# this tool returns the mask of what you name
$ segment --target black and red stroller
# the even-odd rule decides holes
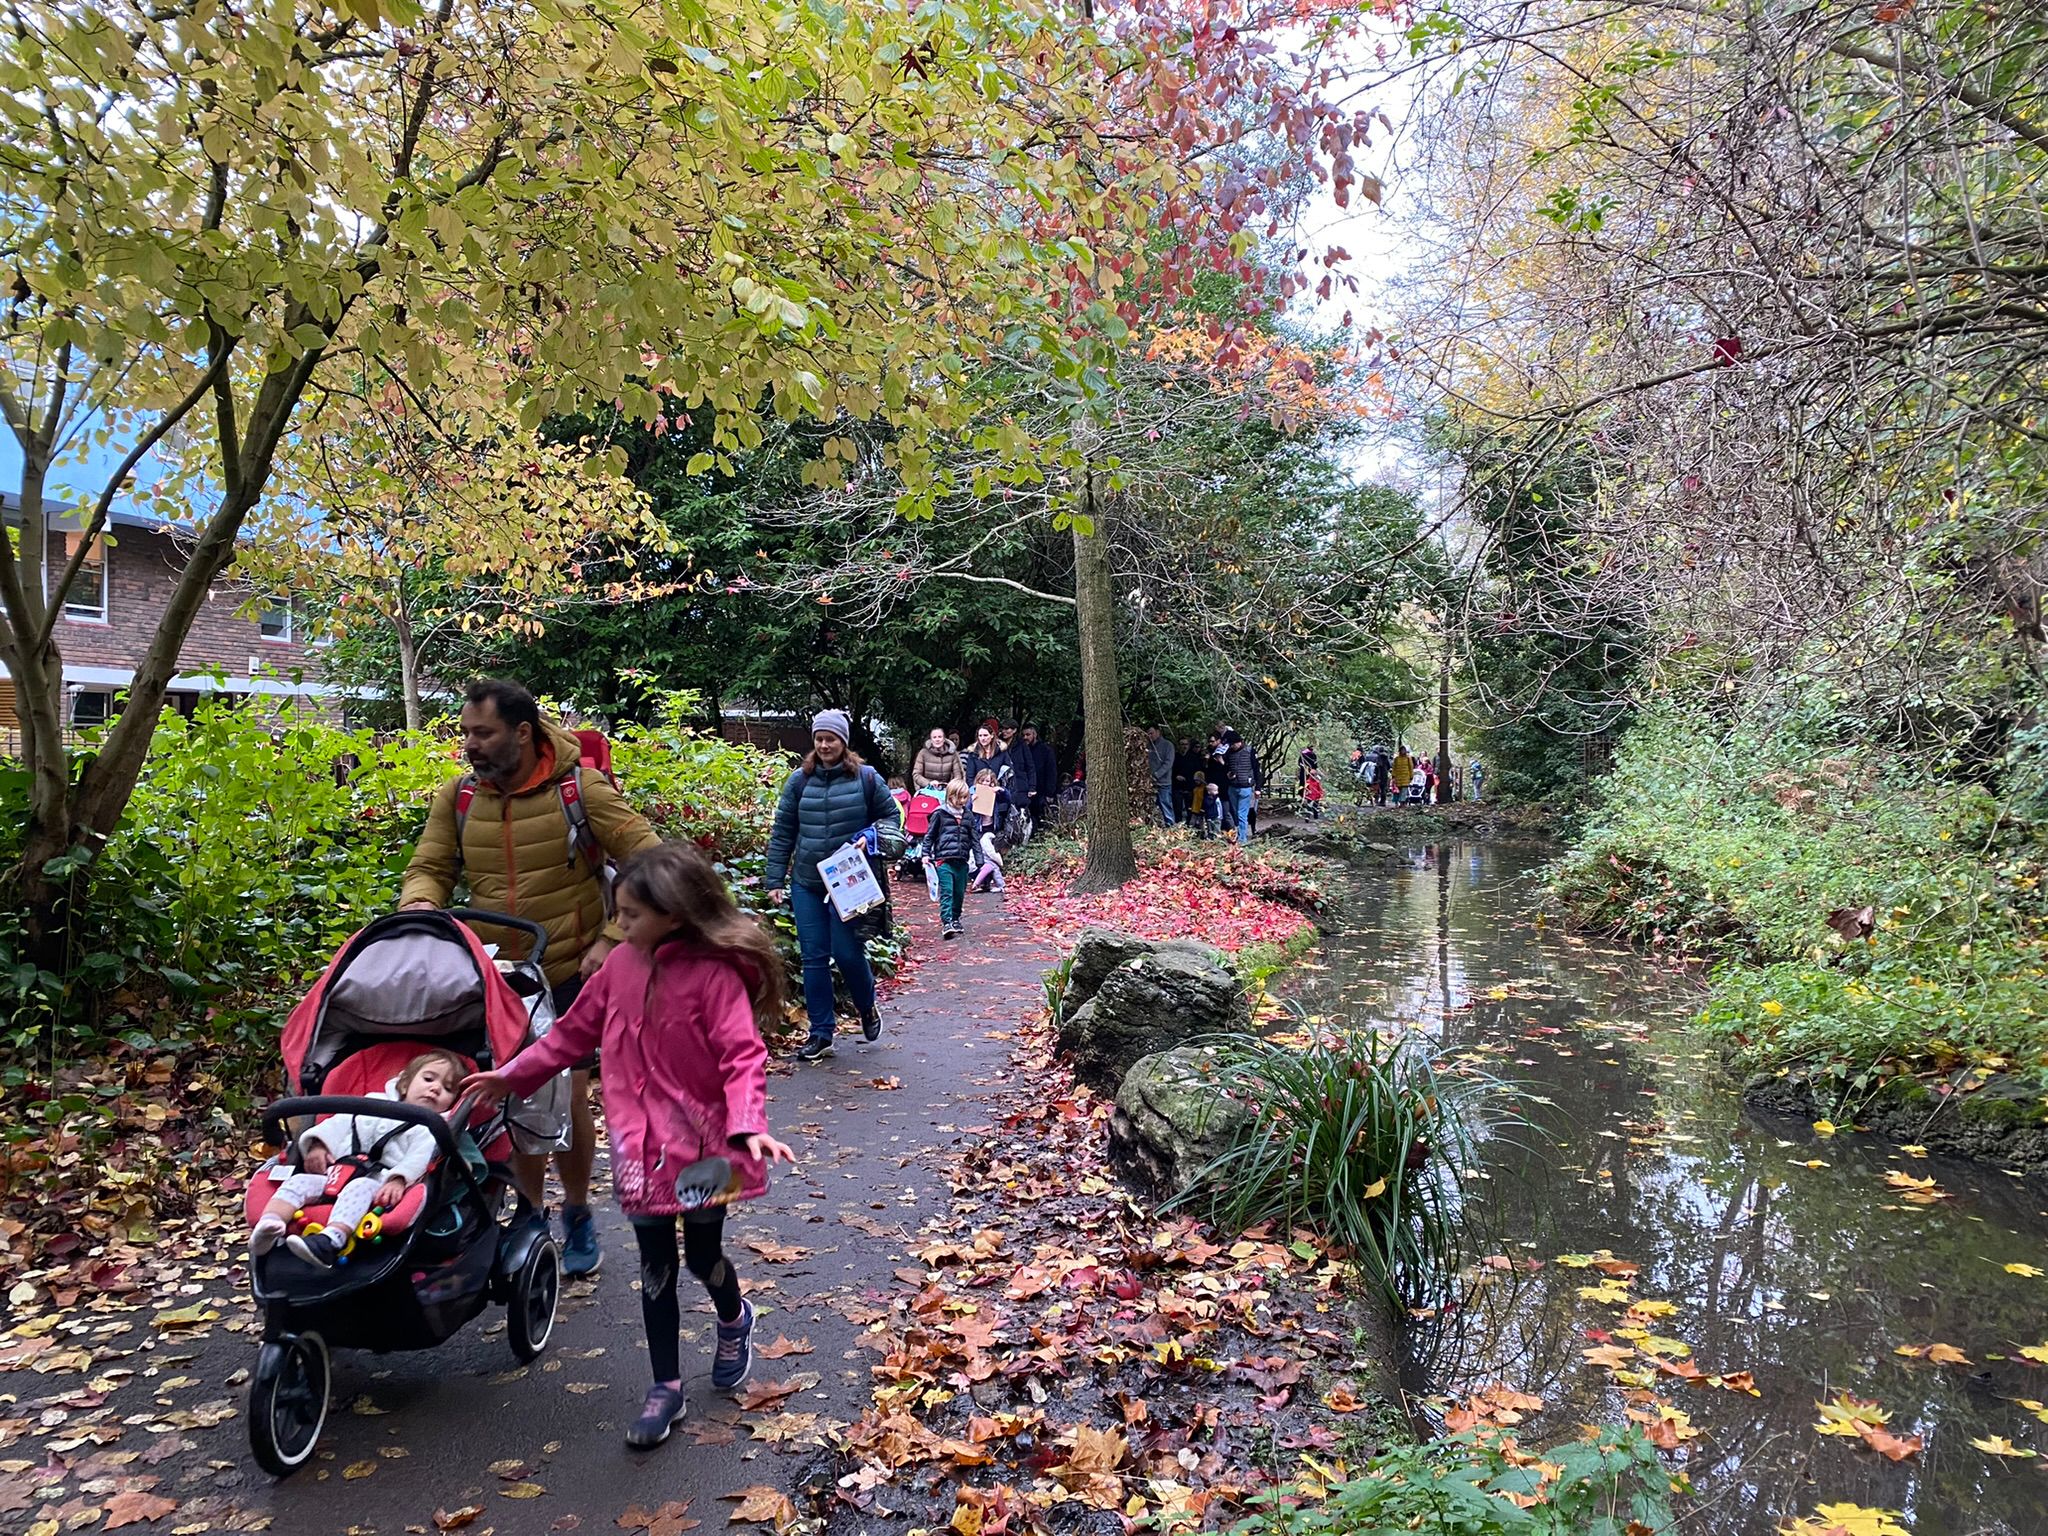
[[[539,925],[508,915],[462,910],[400,912],[376,920],[348,941],[290,1016],[282,1041],[293,1096],[271,1106],[263,1118],[266,1141],[285,1148],[252,1179],[244,1206],[252,1228],[277,1186],[296,1167],[296,1134],[318,1116],[354,1113],[430,1126],[436,1146],[428,1171],[394,1208],[369,1214],[334,1268],[311,1265],[280,1244],[250,1263],[251,1289],[263,1313],[263,1336],[247,1412],[253,1456],[272,1475],[285,1476],[311,1459],[328,1414],[332,1347],[387,1351],[436,1347],[495,1301],[507,1306],[510,1348],[523,1363],[540,1354],[552,1330],[562,1280],[558,1250],[543,1218],[514,1220],[508,1154],[555,1148],[566,1135],[566,1085],[558,1079],[528,1099],[483,1110],[466,1097],[447,1114],[368,1095],[384,1086],[422,1049],[445,1047],[484,1070],[508,1060],[552,1027],[552,1002],[541,963],[546,937]],[[516,963],[496,960],[463,919],[530,934],[533,953]],[[316,1230],[341,1185],[294,1213],[292,1232]],[[337,1159],[353,1176],[365,1159]]]
[[[897,877],[907,880],[922,879],[922,871],[924,840],[928,831],[931,814],[943,804],[942,796],[923,790],[907,799],[902,808],[906,843],[904,851],[897,865]]]

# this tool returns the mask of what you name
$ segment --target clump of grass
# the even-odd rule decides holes
[[[1069,949],[1054,966],[1045,971],[1042,976],[1045,1000],[1051,1020],[1057,1026],[1064,1019],[1064,999],[1069,986],[1077,950]]]
[[[1378,1533],[1422,1531],[1432,1536],[1621,1536],[1622,1532],[1667,1533],[1677,1526],[1670,1495],[1690,1487],[1662,1464],[1657,1451],[1639,1428],[1597,1428],[1578,1441],[1548,1450],[1540,1458],[1518,1449],[1511,1438],[1474,1431],[1424,1445],[1389,1447],[1348,1478],[1304,1499],[1298,1487],[1285,1485],[1252,1498],[1252,1517],[1232,1529],[1231,1536],[1374,1536]]]
[[[1460,1176],[1475,1164],[1506,1086],[1491,1078],[1443,1072],[1433,1044],[1420,1035],[1347,1030],[1318,1035],[1306,1050],[1243,1034],[1203,1042],[1214,1046],[1219,1088],[1253,1109],[1254,1118],[1232,1146],[1200,1171],[1172,1203],[1204,1205],[1216,1224],[1237,1232],[1269,1221],[1283,1228],[1302,1225],[1345,1249],[1373,1286],[1396,1307],[1441,1303],[1474,1248]]]

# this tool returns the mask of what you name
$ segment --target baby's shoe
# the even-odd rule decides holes
[[[328,1227],[310,1236],[297,1233],[285,1239],[286,1248],[301,1260],[320,1268],[331,1268],[344,1250],[346,1240]]]
[[[287,1232],[287,1224],[282,1218],[266,1215],[260,1219],[250,1233],[248,1244],[250,1254],[254,1257],[261,1257],[271,1251]]]

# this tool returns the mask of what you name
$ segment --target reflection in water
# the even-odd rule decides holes
[[[1580,1421],[1618,1419],[1631,1399],[1581,1352],[1614,1340],[1623,1308],[1580,1296],[1599,1276],[1555,1260],[1602,1249],[1642,1266],[1631,1295],[1675,1304],[1654,1331],[1684,1343],[1707,1375],[1752,1371],[1759,1396],[1665,1379],[1657,1391],[1701,1432],[1672,1460],[1695,1480],[1705,1530],[1761,1536],[1820,1502],[1850,1501],[1902,1510],[1917,1536],[2048,1532],[2048,1423],[2021,1400],[2048,1400],[2048,1367],[2020,1357],[2021,1347],[2048,1344],[2048,1278],[2008,1272],[2008,1263],[2048,1269],[2048,1193],[1992,1168],[1913,1158],[1874,1138],[1752,1118],[1710,1050],[1681,1027],[1700,1002],[1696,982],[1657,970],[1623,949],[1542,928],[1531,916],[1541,846],[1454,841],[1412,851],[1403,867],[1356,876],[1345,926],[1294,986],[1312,1016],[1404,1024],[1433,1034],[1452,1060],[1517,1082],[1532,1096],[1526,1123],[1496,1145],[1482,1204],[1496,1259],[1462,1313],[1417,1327],[1423,1390],[1453,1394],[1499,1379],[1546,1399],[1529,1439],[1568,1437]],[[1816,1403],[1844,1392],[1882,1404],[1892,1433],[1925,1437],[1920,1454],[1894,1465],[1856,1441],[1816,1434]],[[1927,1205],[1903,1203],[1886,1172],[1933,1178],[1948,1197]],[[1897,1347],[1936,1342],[1961,1348],[1969,1366],[1938,1366],[1898,1356]],[[2044,1454],[2032,1461],[1988,1455],[1969,1442],[1997,1435]]]

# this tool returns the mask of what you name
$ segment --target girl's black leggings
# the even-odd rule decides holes
[[[732,1322],[741,1315],[742,1303],[736,1273],[722,1252],[723,1206],[680,1216],[636,1216],[631,1219],[641,1259],[641,1302],[654,1380],[662,1382],[680,1379],[680,1308],[677,1292],[680,1264],[705,1285],[721,1322]],[[683,1233],[679,1257],[677,1231],[678,1220]]]

